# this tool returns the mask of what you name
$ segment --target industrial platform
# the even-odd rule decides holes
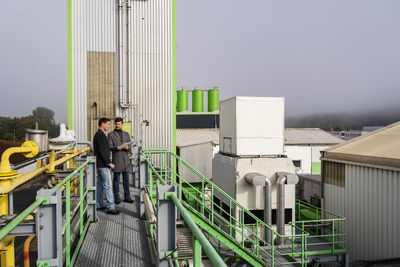
[[[154,266],[152,259],[151,249],[145,223],[139,219],[139,190],[131,187],[131,195],[135,202],[132,204],[123,202],[115,206],[123,212],[119,215],[110,215],[100,211],[97,212],[98,223],[92,223],[88,230],[75,265],[84,267],[91,266],[146,266]],[[121,184],[120,189],[120,194],[124,192]]]

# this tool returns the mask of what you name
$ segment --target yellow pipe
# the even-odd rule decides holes
[[[0,180],[0,194],[5,194],[11,191],[17,187],[37,176],[41,174],[47,170],[49,170],[49,166],[47,165],[40,168],[26,174],[21,175],[16,178],[9,184],[4,184],[4,180]],[[59,159],[54,162],[54,165],[57,166],[64,163],[70,159],[79,155],[86,152],[90,151],[89,147],[68,156]]]
[[[53,150],[51,150],[49,154],[49,168],[48,172],[52,173],[55,172],[55,151]]]
[[[19,147],[13,147],[9,148],[3,152],[1,159],[0,166],[0,172],[1,176],[7,176],[14,175],[17,173],[16,171],[11,169],[10,161],[9,160],[11,155],[12,155],[16,153],[23,153],[25,157],[29,158],[33,157],[38,154],[39,149],[38,145],[35,142],[31,141],[26,141]]]
[[[2,267],[4,266],[8,267],[15,266],[14,247],[14,241],[15,237],[13,236],[8,236],[1,241],[0,241],[1,261],[1,265]]]
[[[41,167],[41,159],[39,159],[35,162],[37,162],[37,169]]]
[[[31,242],[35,236],[36,235],[29,235],[31,236],[27,237],[24,243],[23,257],[24,259],[24,267],[30,267],[30,263],[29,254],[30,246]]]

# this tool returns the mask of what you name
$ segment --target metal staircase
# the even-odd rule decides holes
[[[291,224],[291,235],[281,235],[241,205],[234,199],[175,154],[166,150],[145,150],[141,152],[148,164],[148,179],[147,190],[155,206],[156,189],[157,185],[178,185],[177,195],[181,203],[186,209],[198,226],[233,252],[236,257],[240,257],[253,266],[270,266],[293,265],[306,266],[309,261],[308,257],[307,242],[311,235],[303,228],[297,226],[298,222]],[[260,234],[266,230],[271,233],[272,241],[276,238],[282,238],[286,241],[284,246],[277,246],[272,242],[268,243]],[[181,174],[188,171],[196,174],[201,182],[194,184],[189,183]],[[250,219],[251,223],[244,223],[245,218]]]

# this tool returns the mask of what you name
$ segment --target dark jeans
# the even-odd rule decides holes
[[[119,194],[119,186],[120,176],[121,172],[114,172],[113,183],[113,187],[114,199],[120,199]],[[130,198],[129,181],[130,173],[128,172],[122,172],[123,180],[123,186],[125,199]]]

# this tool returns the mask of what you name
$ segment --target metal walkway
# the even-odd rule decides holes
[[[152,259],[151,249],[147,232],[145,222],[139,220],[139,191],[131,187],[131,196],[136,201],[132,204],[123,202],[116,207],[123,212],[119,215],[109,215],[104,212],[97,212],[98,222],[91,224],[85,238],[75,265],[84,267],[91,266],[153,266]],[[120,184],[120,195],[124,192]]]

